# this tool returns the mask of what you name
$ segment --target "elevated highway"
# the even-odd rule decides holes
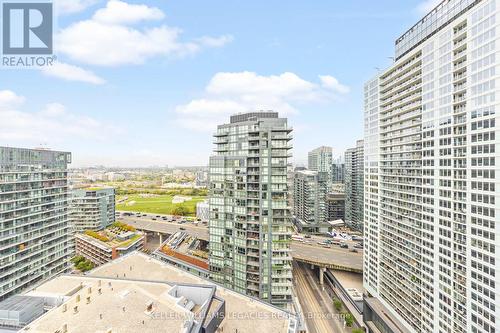
[[[319,267],[323,273],[326,269],[331,269],[358,273],[362,273],[362,254],[351,252],[347,249],[345,249],[335,246],[331,248],[326,248],[312,242],[306,244],[296,241],[292,241],[291,247],[292,251],[292,256],[294,260]],[[158,221],[152,220],[152,217],[123,216],[119,219],[139,230],[158,233],[160,236],[172,234],[181,230],[181,228],[192,236],[208,241],[208,227],[203,225],[195,225],[192,223],[179,224],[175,222]]]

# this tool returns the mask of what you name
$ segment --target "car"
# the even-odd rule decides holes
[[[305,235],[304,238],[311,238],[311,235]]]
[[[323,244],[322,247],[325,248],[331,248],[331,245],[327,244]]]
[[[345,243],[341,243],[340,246],[342,248],[348,248],[348,245]]]
[[[363,245],[359,243],[355,245],[354,244],[354,248],[363,249]]]
[[[160,218],[162,216],[158,215],[157,214],[156,218]]]
[[[156,221],[157,219],[156,218],[152,218],[152,220]]]
[[[356,253],[359,251],[357,249],[353,248],[349,250],[351,251],[350,252]]]
[[[186,229],[184,227],[180,227],[180,230],[185,231]]]

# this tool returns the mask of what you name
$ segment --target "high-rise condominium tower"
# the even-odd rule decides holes
[[[329,177],[328,181],[330,182],[332,177],[333,152],[332,147],[322,146],[313,150],[308,153],[308,169],[314,171],[318,172],[327,173]]]
[[[341,157],[339,157],[333,161],[332,168],[332,182],[335,184],[342,183],[342,185],[345,181],[345,164]]]
[[[348,149],[345,153],[345,193],[346,197],[345,208],[345,217],[347,225],[355,229],[362,231],[363,229],[363,212],[364,204],[363,200],[364,190],[364,145],[363,140],[358,140],[355,148]]]
[[[291,224],[287,198],[288,194],[287,169],[290,152],[291,129],[287,124],[287,118],[278,118],[277,112],[254,112],[231,116],[229,124],[219,125],[215,134],[215,155],[210,158],[209,169],[209,206],[210,214],[209,223],[210,255],[209,259],[211,276],[215,281],[235,290],[280,305],[291,301],[292,285],[290,244],[291,240]]]
[[[500,1],[496,0],[445,0],[396,41],[396,63],[365,85],[365,224],[364,285],[369,294],[376,297],[410,332],[452,332],[457,333],[500,332],[500,250],[499,195],[500,191],[499,102]]]
[[[34,286],[38,283],[55,275],[67,269],[71,253],[69,232],[68,215],[67,164],[71,162],[71,153],[42,150],[37,150],[0,147],[0,300]]]
[[[82,232],[86,230],[98,230],[103,229],[115,222],[115,188],[88,188],[86,189],[77,189],[72,191],[70,199],[70,220],[73,231],[78,232]]]
[[[328,218],[326,202],[329,181],[327,173],[308,170],[299,170],[294,173],[293,194],[293,214],[301,230],[310,233],[328,232]]]

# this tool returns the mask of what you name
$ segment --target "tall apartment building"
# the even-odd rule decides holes
[[[239,292],[263,299],[277,305],[283,305],[291,301],[292,293],[292,281],[290,244],[291,240],[291,224],[288,203],[287,169],[291,146],[290,142],[292,129],[288,126],[286,118],[279,118],[277,112],[252,112],[231,116],[229,124],[219,125],[215,134],[215,155],[210,157],[209,170],[209,207],[210,211],[209,226],[209,260],[211,276],[213,280]]]
[[[345,207],[345,214],[346,224],[352,228],[361,231],[363,230],[363,217],[364,203],[363,199],[364,191],[364,144],[363,140],[358,140],[355,148],[347,149],[345,153],[345,194],[346,198]]]
[[[341,220],[345,221],[345,193],[337,191],[333,192],[327,194],[326,201],[326,213],[327,221]]]
[[[29,288],[67,269],[71,251],[69,235],[68,212],[68,189],[67,164],[72,162],[70,153],[45,150],[38,150],[4,147],[0,147],[0,300]]]
[[[396,63],[365,85],[365,137],[366,141],[364,287],[410,332],[500,332],[499,232],[500,150],[498,146],[500,98],[499,92],[500,0],[448,0],[441,3],[412,28],[396,41]],[[383,316],[376,314],[364,320],[383,322]]]
[[[293,213],[296,223],[301,231],[309,233],[320,233],[328,231],[328,219],[327,214],[326,199],[328,191],[328,174],[324,172],[319,172],[308,170],[299,170],[294,173],[293,190]]]
[[[82,232],[86,230],[100,230],[105,228],[115,222],[115,188],[87,188],[85,189],[77,189],[72,191],[70,199],[70,223],[74,232]]]
[[[329,174],[330,182],[332,175],[333,153],[332,147],[322,146],[313,150],[308,153],[308,169],[313,171],[325,173]]]
[[[342,183],[342,185],[345,181],[345,164],[340,157],[338,159],[334,160],[331,167],[332,167],[332,172],[331,170],[332,178],[332,183]]]

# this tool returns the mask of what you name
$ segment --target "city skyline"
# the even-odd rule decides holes
[[[0,141],[7,146],[33,148],[39,147],[71,151],[74,157],[72,167],[99,165],[129,167],[160,165],[205,165],[210,149],[210,129],[231,113],[272,109],[290,120],[295,129],[294,164],[306,164],[308,151],[323,144],[332,145],[336,158],[362,136],[362,85],[377,69],[390,65],[394,39],[398,32],[408,28],[430,6],[428,1],[409,1],[404,4],[387,1],[375,4],[365,2],[363,12],[354,4],[337,3],[321,4],[293,3],[285,9],[278,4],[247,3],[239,6],[225,4],[223,13],[216,12],[217,5],[181,3],[163,3],[159,1],[62,1],[56,1],[58,27],[56,37],[58,64],[49,70],[3,70],[4,82],[0,89]],[[135,50],[123,41],[140,36],[140,51]],[[354,59],[365,59],[363,65],[355,68],[346,65]],[[275,29],[275,17],[283,18],[281,28]],[[374,36],[368,39],[364,35],[368,24]],[[351,34],[343,34],[343,26],[351,27]],[[366,61],[366,52],[375,53],[370,61]],[[41,84],[52,87],[41,92]],[[85,53],[77,45],[87,45]],[[92,41],[98,30],[101,37]],[[116,12],[127,13],[123,18]]]
[[[499,103],[500,0],[435,0],[331,2],[275,1],[212,2],[143,0],[38,0],[28,3],[11,0],[0,1],[0,52],[4,86],[0,85],[0,332],[110,332],[123,331],[206,333],[228,332],[319,333],[500,333],[500,241],[500,176]]]

